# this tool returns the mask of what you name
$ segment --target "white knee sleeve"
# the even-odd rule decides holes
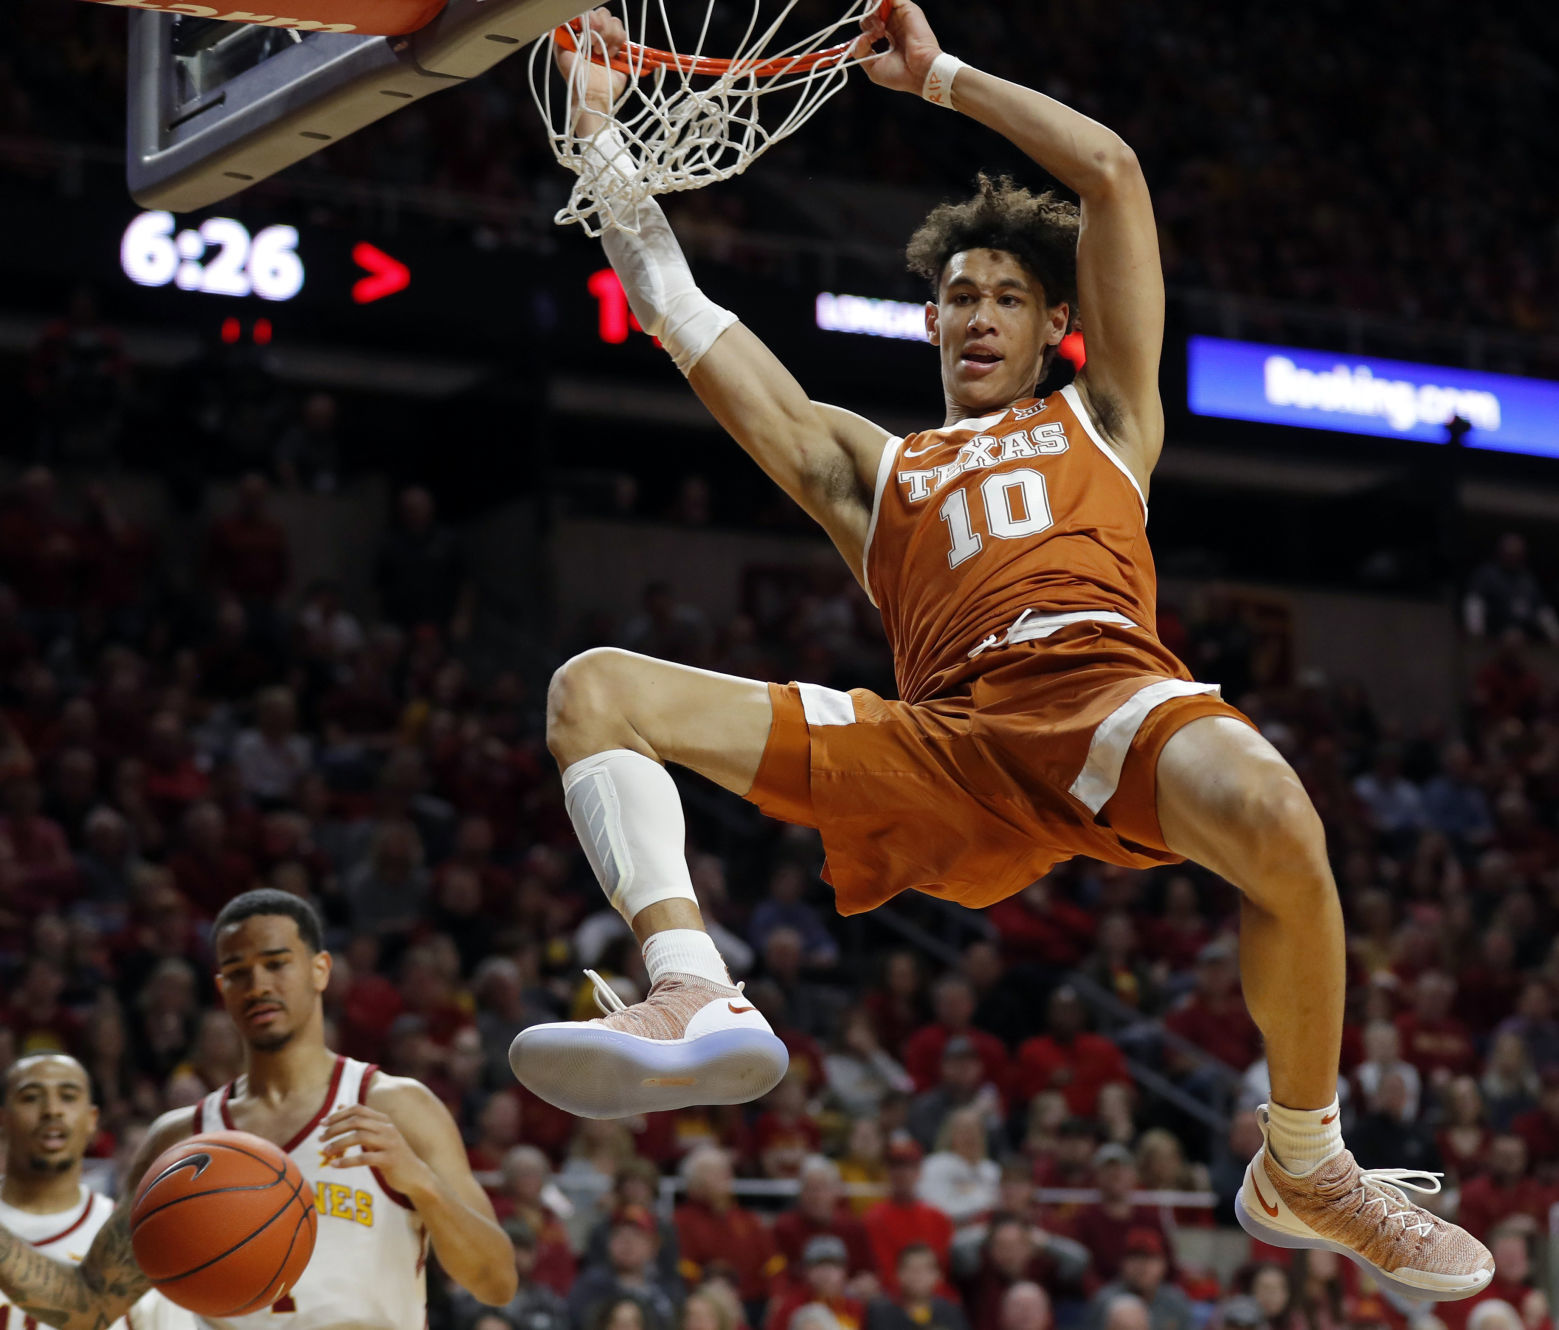
[[[679,796],[670,774],[658,763],[634,750],[610,749],[571,764],[562,774],[566,807],[589,862],[613,907],[630,923],[648,905],[672,899],[696,900],[685,856],[685,824]]]

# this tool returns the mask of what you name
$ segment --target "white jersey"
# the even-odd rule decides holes
[[[75,1265],[84,1258],[95,1237],[113,1213],[116,1203],[82,1184],[78,1204],[65,1212],[42,1214],[20,1210],[0,1200],[0,1224],[48,1256]],[[193,1315],[153,1290],[142,1297],[113,1330],[196,1330]],[[37,1330],[38,1323],[32,1316],[20,1317],[13,1303],[0,1291],[0,1330]]]
[[[406,1198],[388,1186],[377,1170],[364,1168],[340,1169],[324,1167],[320,1125],[335,1110],[363,1102],[377,1067],[338,1056],[328,1092],[316,1115],[284,1148],[313,1188],[318,1214],[316,1246],[310,1263],[287,1297],[268,1310],[241,1317],[212,1320],[197,1318],[201,1326],[220,1330],[426,1330],[426,1228]],[[232,1084],[207,1096],[196,1110],[195,1131],[236,1130],[227,1106]]]

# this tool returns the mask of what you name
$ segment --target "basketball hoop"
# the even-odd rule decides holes
[[[645,43],[652,0],[625,0],[623,18],[630,40],[611,66],[628,75],[628,84],[605,119],[628,151],[613,159],[608,187],[604,187],[601,154],[588,152],[589,141],[573,134],[574,113],[583,100],[589,62],[577,60],[559,98],[550,69],[555,49],[580,50],[580,23],[561,26],[535,44],[531,59],[531,87],[558,161],[580,177],[555,219],[559,224],[578,223],[592,236],[611,225],[634,231],[637,205],[651,195],[697,189],[739,174],[774,144],[794,132],[843,86],[855,61],[850,54],[862,18],[874,12],[886,14],[892,0],[854,0],[843,16],[816,32],[794,39],[782,30],[801,0],[750,0],[751,12],[731,57],[706,55],[716,18],[727,21],[732,4],[710,0],[690,50],[677,43],[664,0],[654,0],[663,47]],[[588,31],[584,36],[596,64],[607,59],[600,34]],[[760,120],[759,99],[767,94],[768,124]]]

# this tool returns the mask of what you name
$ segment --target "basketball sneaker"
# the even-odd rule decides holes
[[[693,1106],[749,1102],[768,1093],[788,1070],[788,1052],[762,1015],[742,997],[742,985],[733,987],[688,974],[667,974],[653,984],[645,1000],[630,1006],[595,972],[587,969],[602,1018],[540,1024],[521,1031],[510,1045],[510,1065],[519,1081],[542,1099],[578,1117],[608,1119]]]
[[[1268,1152],[1269,1109],[1263,1104],[1257,1111],[1265,1143],[1248,1167],[1234,1204],[1238,1221],[1248,1234],[1275,1247],[1329,1250],[1352,1259],[1378,1282],[1409,1298],[1443,1302],[1466,1298],[1484,1289],[1493,1277],[1495,1263],[1489,1250],[1469,1233],[1411,1202],[1402,1187],[1432,1195],[1440,1191],[1440,1174],[1404,1169],[1361,1170],[1346,1149],[1301,1178],[1285,1171]]]

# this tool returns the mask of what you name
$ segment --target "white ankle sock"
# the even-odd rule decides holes
[[[629,923],[645,906],[671,899],[685,899],[697,903],[685,856],[685,826],[679,795],[670,775],[659,763],[633,750],[611,749],[570,764],[562,773],[566,807],[589,862],[610,902]]]
[[[1283,1170],[1293,1176],[1304,1176],[1341,1152],[1344,1148],[1339,1123],[1339,1104],[1335,1098],[1326,1108],[1315,1110],[1294,1110],[1275,1103],[1268,1104],[1268,1149]]]
[[[723,985],[732,986],[727,969],[713,941],[705,931],[692,929],[666,929],[651,935],[644,945],[643,954],[648,974],[652,984],[664,975],[671,973],[692,974]]]

